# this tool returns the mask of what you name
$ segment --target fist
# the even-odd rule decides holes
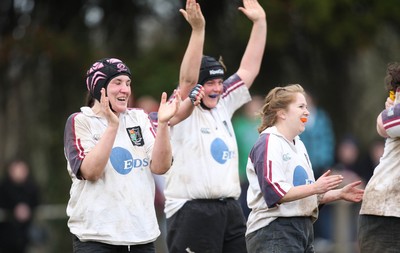
[[[204,95],[204,89],[202,85],[200,84],[198,84],[190,91],[189,96],[189,97],[193,105],[198,105],[203,97]]]

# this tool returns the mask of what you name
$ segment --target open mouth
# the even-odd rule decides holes
[[[308,119],[306,117],[303,117],[299,119],[304,123],[306,123]]]
[[[220,95],[218,94],[210,94],[209,97],[212,98],[216,98]]]

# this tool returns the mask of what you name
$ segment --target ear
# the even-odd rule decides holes
[[[286,119],[286,114],[284,110],[279,110],[277,113],[278,118],[284,120]]]

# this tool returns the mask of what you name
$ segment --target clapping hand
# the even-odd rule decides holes
[[[166,92],[162,92],[161,100],[158,112],[158,125],[162,124],[163,123],[168,123],[169,120],[175,115],[179,108],[181,100],[180,94],[179,90],[174,90],[173,99],[168,101],[167,100],[167,96]]]

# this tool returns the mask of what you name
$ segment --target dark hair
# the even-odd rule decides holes
[[[89,107],[93,107],[93,106],[95,102],[95,98],[91,95],[90,91],[88,91],[85,98],[85,105]]]
[[[277,118],[277,113],[279,110],[286,109],[290,103],[292,103],[295,99],[295,93],[301,93],[305,96],[305,92],[302,86],[298,84],[292,84],[282,87],[276,87],[269,91],[269,92],[265,98],[263,107],[260,114],[261,118],[261,124],[258,129],[259,134],[260,133],[267,128],[272,126],[276,124]]]
[[[396,62],[392,62],[387,65],[386,75],[384,79],[385,84],[388,91],[396,91],[397,87],[399,87],[400,85],[400,63]]]

